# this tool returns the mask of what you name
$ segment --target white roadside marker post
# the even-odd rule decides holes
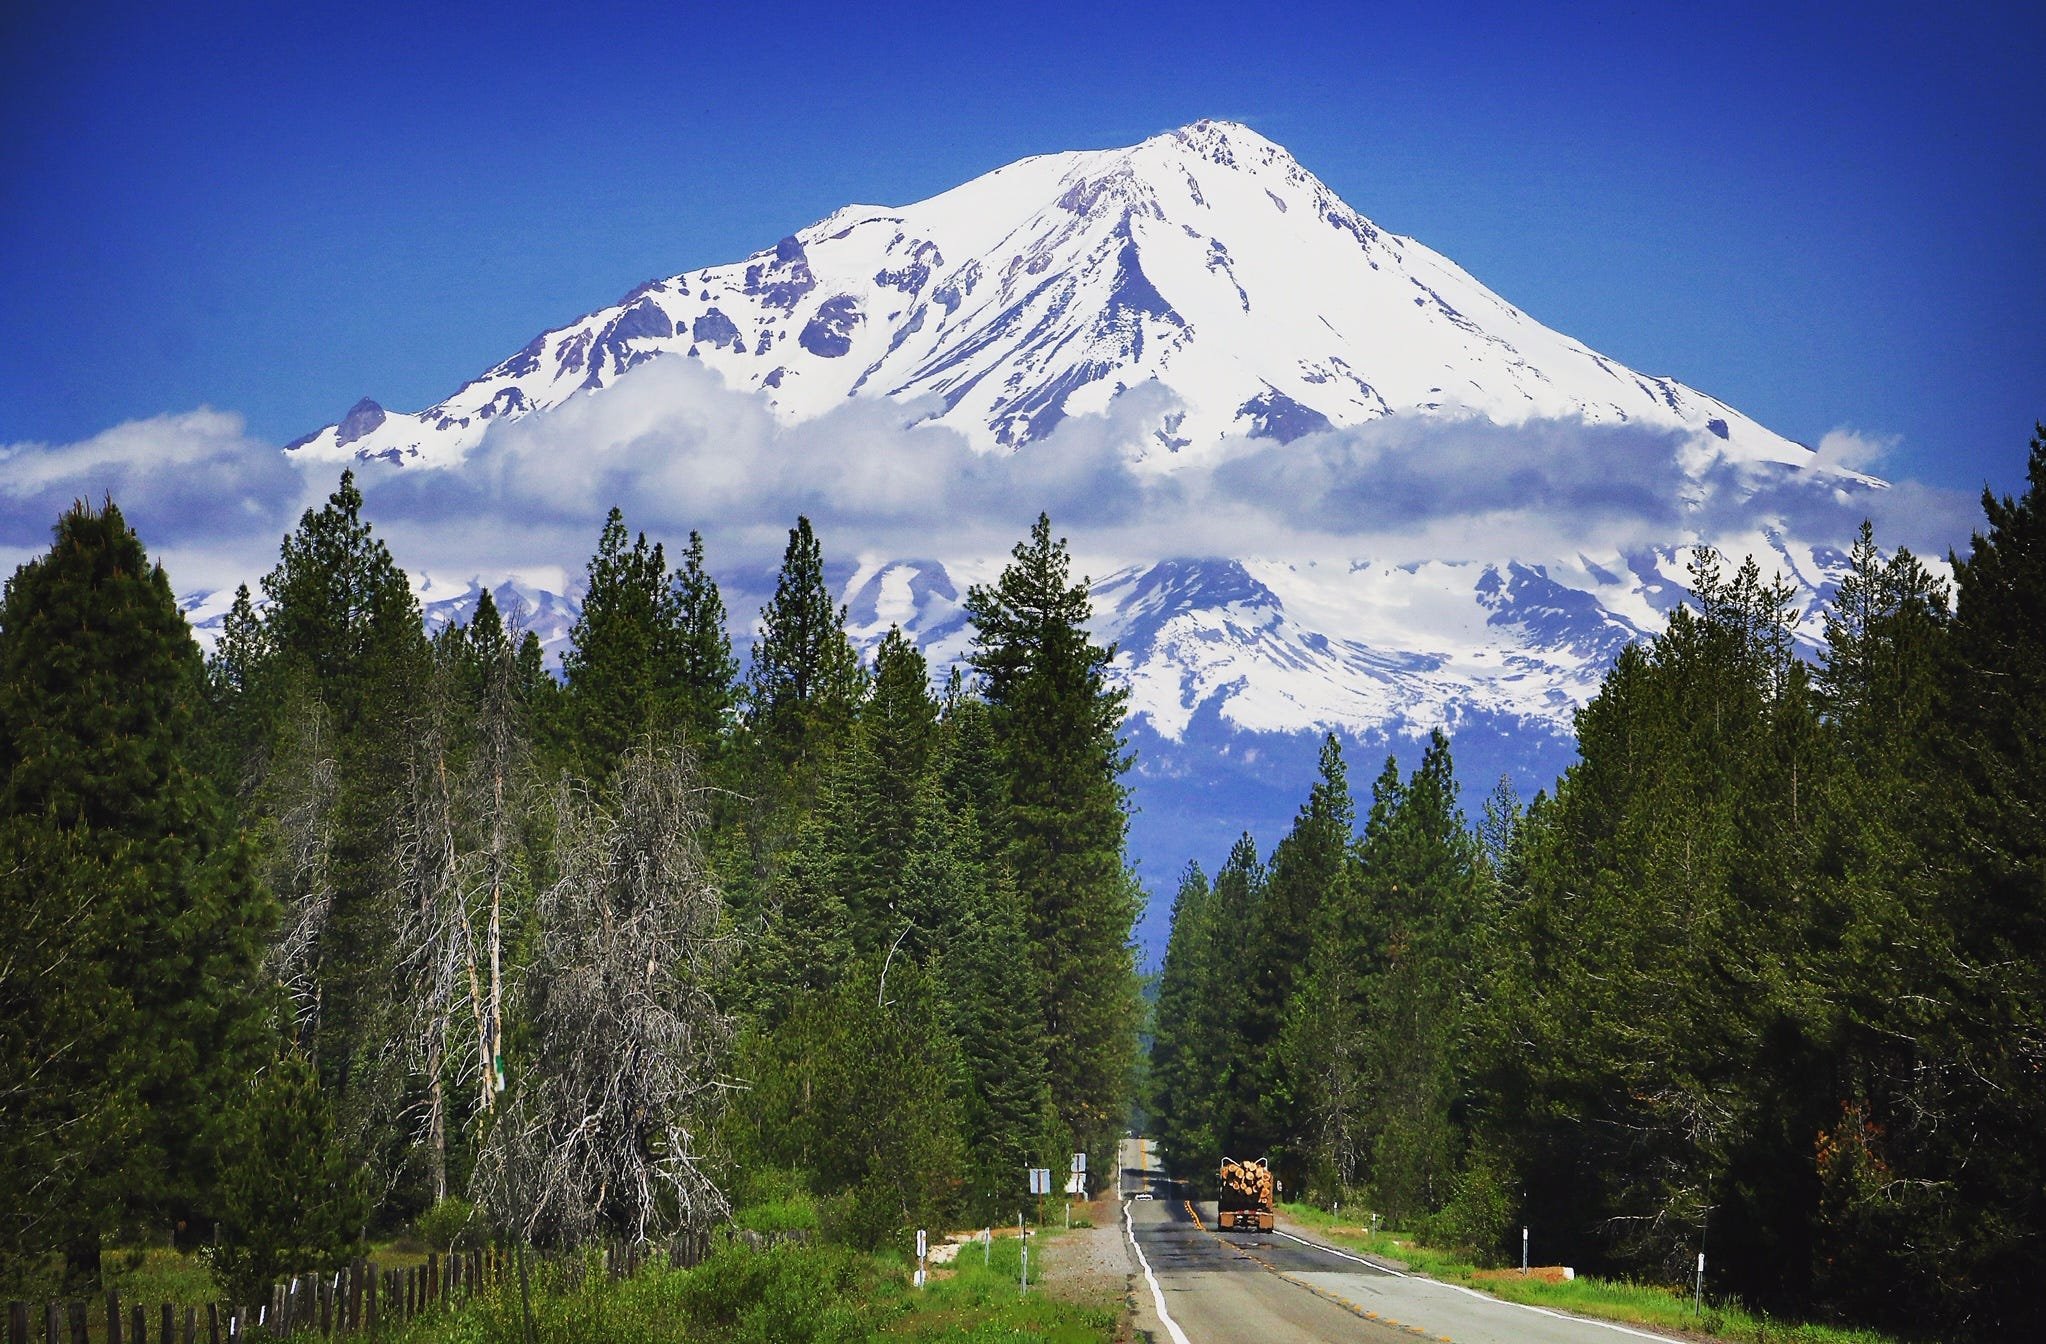
[[[1705,1254],[1702,1250],[1698,1253],[1697,1262],[1697,1273],[1694,1303],[1694,1316],[1702,1316],[1702,1287],[1705,1270]]]
[[[922,1290],[927,1280],[927,1234],[926,1229],[919,1228],[916,1233],[916,1252],[918,1260],[918,1267],[915,1277],[915,1287]]]
[[[1521,1271],[1524,1278],[1529,1274],[1529,1230],[1525,1225],[1522,1230],[1522,1258]]]

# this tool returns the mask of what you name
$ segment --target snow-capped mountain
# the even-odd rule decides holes
[[[317,459],[379,458],[439,467],[458,462],[495,423],[559,405],[664,352],[701,360],[733,387],[764,390],[786,418],[809,417],[852,395],[931,400],[931,416],[986,447],[1017,447],[1151,379],[1168,388],[1181,407],[1139,451],[1198,448],[1229,432],[1280,439],[1402,414],[1476,414],[1501,425],[1566,415],[1594,424],[1638,424],[1709,432],[1745,458],[1794,463],[1808,454],[1720,402],[1670,379],[1639,374],[1534,321],[1427,246],[1377,228],[1276,145],[1242,125],[1205,120],[1126,148],[1026,158],[927,200],[903,207],[848,206],[747,259],[644,283],[616,304],[541,336],[440,403],[417,413],[392,413],[368,399],[291,449]]]
[[[395,414],[368,400],[288,450],[310,462],[382,461],[413,472],[458,471],[505,423],[549,414],[663,356],[697,362],[792,426],[863,398],[895,401],[909,421],[948,427],[984,456],[1022,454],[1130,396],[1150,408],[1115,448],[1154,479],[1242,461],[1246,451],[1312,455],[1355,435],[1415,424],[1480,429],[1504,446],[1484,467],[1503,477],[1562,468],[1554,425],[1586,436],[1632,434],[1674,456],[1673,513],[1715,507],[1714,539],[1794,581],[1812,634],[1817,604],[1841,569],[1840,536],[1804,540],[1757,492],[1801,480],[1843,500],[1883,483],[1833,466],[1719,401],[1669,378],[1639,373],[1538,323],[1427,246],[1376,227],[1272,142],[1240,125],[1205,120],[1127,148],[1030,157],[911,206],[849,206],[747,258],[645,283],[613,305],[545,334],[429,409]],[[1442,724],[1455,733],[1463,778],[1481,789],[1504,768],[1530,793],[1567,761],[1571,721],[1622,646],[1657,631],[1684,591],[1686,546],[1710,530],[1700,521],[1655,538],[1587,533],[1533,555],[1502,535],[1495,552],[1388,561],[1361,554],[1216,554],[1200,541],[1116,567],[1094,585],[1099,634],[1116,642],[1139,752],[1137,848],[1155,885],[1191,854],[1214,859],[1247,823],[1269,844],[1305,790],[1317,734],[1332,728],[1379,752]],[[831,538],[854,635],[869,644],[899,624],[943,667],[966,654],[964,590],[1000,567],[1001,554],[901,556],[845,536]],[[555,594],[520,592],[556,652],[571,619]],[[737,626],[750,615],[757,575],[726,588]],[[474,585],[444,597],[449,614],[474,601]]]

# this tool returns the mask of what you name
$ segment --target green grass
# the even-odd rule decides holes
[[[1484,1291],[1506,1300],[1648,1327],[1702,1334],[1734,1344],[1901,1344],[1893,1337],[1868,1330],[1782,1320],[1747,1311],[1738,1304],[1706,1302],[1702,1315],[1694,1315],[1691,1296],[1667,1286],[1581,1276],[1558,1284],[1515,1277],[1477,1278],[1478,1268],[1464,1256],[1419,1244],[1401,1233],[1384,1230],[1371,1233],[1338,1216],[1308,1205],[1284,1204],[1286,1215],[1337,1245],[1357,1249],[1437,1279]]]
[[[671,1270],[659,1256],[629,1280],[610,1280],[592,1259],[579,1271],[563,1261],[528,1261],[538,1344],[863,1344],[867,1341],[987,1341],[1029,1338],[1060,1344],[1107,1344],[1115,1335],[1120,1302],[1071,1303],[1037,1291],[1040,1256],[1056,1261],[1060,1231],[1055,1227],[1038,1231],[1031,1242],[1033,1288],[1027,1296],[1018,1293],[1018,1242],[997,1237],[985,1265],[981,1248],[969,1247],[922,1291],[911,1285],[911,1263],[902,1253],[862,1253],[810,1240],[757,1249],[739,1243],[721,1247],[705,1264],[689,1270]],[[386,1317],[380,1337],[391,1344],[526,1344],[516,1277],[508,1272],[501,1283],[400,1325]],[[107,1253],[106,1272],[124,1302],[147,1307],[153,1341],[160,1303],[201,1307],[217,1295],[203,1259],[165,1249]],[[740,1222],[762,1231],[815,1226],[814,1210],[798,1199],[753,1210]],[[379,1246],[371,1255],[381,1269],[425,1257]],[[103,1339],[103,1296],[89,1296],[93,1340]]]
[[[866,1341],[987,1341],[1029,1338],[1060,1344],[1105,1344],[1114,1338],[1120,1303],[1073,1304],[1037,1292],[1018,1294],[1018,1253],[1014,1239],[997,1239],[988,1264],[977,1249],[964,1250],[950,1273],[918,1291],[910,1283],[910,1263],[896,1254],[865,1254],[822,1244],[785,1244],[766,1249],[729,1245],[694,1270],[672,1270],[657,1262],[622,1283],[591,1274],[575,1282],[554,1265],[535,1268],[533,1302],[540,1344],[683,1344],[699,1340],[744,1344],[862,1344]],[[393,1344],[524,1344],[516,1283],[508,1282],[486,1293],[410,1323],[392,1336]],[[1033,1246],[1033,1256],[1056,1253],[1055,1233],[1043,1233]]]

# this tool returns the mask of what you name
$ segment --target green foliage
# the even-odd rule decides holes
[[[866,1337],[864,1299],[876,1293],[876,1266],[844,1249],[823,1247],[783,1248],[763,1252],[737,1246],[717,1256],[686,1277],[678,1302],[689,1321],[719,1338],[753,1344],[804,1344],[857,1340]]]
[[[1126,695],[1106,679],[1113,650],[1093,644],[1085,626],[1091,611],[1086,581],[1072,582],[1066,543],[1053,538],[1049,518],[1041,514],[995,583],[971,587],[965,605],[975,627],[970,663],[980,675],[1003,781],[1002,809],[1009,867],[1021,900],[1039,981],[1052,1095],[1063,1124],[1101,1170],[1112,1159],[1133,1078],[1135,1033],[1141,1015],[1129,936],[1141,899],[1122,855],[1127,821],[1121,775],[1127,765],[1119,735]]]
[[[715,756],[736,710],[738,666],[732,654],[725,607],[717,584],[705,568],[702,535],[692,530],[680,564],[671,576],[670,585],[675,616],[668,657],[673,665],[680,720],[691,744],[706,760]]]
[[[664,646],[674,639],[676,622],[662,547],[641,533],[629,544],[620,509],[610,510],[588,567],[584,600],[562,661],[565,685],[561,706],[578,770],[590,781],[606,781],[628,748],[643,737],[667,731],[678,693],[676,669],[667,665]]]
[[[1460,814],[1446,739],[1435,737],[1411,777],[1387,762],[1361,832],[1333,879],[1299,882],[1312,801],[1275,855],[1260,910],[1261,975],[1296,978],[1265,999],[1287,1007],[1274,1060],[1258,1007],[1224,1029],[1223,1066],[1190,1067],[1205,1035],[1201,928],[1237,926],[1223,910],[1227,871],[1209,888],[1191,873],[1176,908],[1154,1057],[1170,1149],[1206,1154],[1202,1124],[1248,1102],[1248,1120],[1222,1124],[1222,1145],[1265,1138],[1299,1187],[1389,1216],[1481,1261],[1509,1252],[1513,1227],[1533,1224],[1550,1260],[1665,1283],[1680,1282],[1706,1247],[1721,1329],[1779,1335],[1779,1326],[1726,1305],[1872,1321],[1962,1339],[2037,1332],[2040,1307],[2024,1285],[2046,1215],[2039,1144],[2046,1015],[2046,754],[2046,538],[2046,429],[2034,441],[2024,497],[1983,500],[1989,525],[1955,567],[1954,595],[1908,551],[1883,552],[1865,524],[1823,620],[1826,640],[1815,667],[1797,656],[1791,589],[1702,549],[1691,558],[1692,599],[1654,640],[1624,650],[1577,722],[1579,758],[1555,789],[1523,809],[1507,787],[1494,790],[1474,835]],[[1298,911],[1317,910],[1301,967]]]
[[[454,1248],[471,1249],[482,1245],[487,1239],[488,1228],[473,1205],[458,1196],[448,1196],[437,1201],[413,1220],[414,1234],[432,1250],[443,1253]]]
[[[400,923],[405,806],[415,762],[410,697],[428,680],[431,656],[410,582],[366,519],[352,472],[345,472],[337,489],[320,509],[308,509],[281,546],[279,563],[261,582],[267,601],[255,660],[218,680],[243,682],[234,706],[271,726],[254,760],[243,824],[258,833],[267,879],[284,904],[285,932],[271,964],[292,997],[291,1034],[314,1064],[356,1160],[388,1179],[405,1155],[403,1064],[389,1051],[404,1019],[396,930]]]
[[[251,1298],[269,1276],[335,1262],[371,1231],[413,1227],[435,1247],[495,1228],[551,1245],[717,1222],[732,1177],[751,1226],[872,1245],[1012,1207],[1020,1167],[1063,1164],[1076,1142],[1103,1168],[1127,1102],[1138,1008],[1128,937],[1138,898],[1123,857],[1121,702],[1086,631],[1087,599],[1043,519],[1001,582],[979,593],[981,685],[951,674],[941,701],[914,641],[890,630],[863,671],[825,587],[820,546],[798,519],[740,705],[723,604],[696,533],[672,573],[660,546],[607,519],[557,690],[533,638],[484,591],[470,620],[425,634],[409,580],[371,526],[352,473],[298,521],[257,597],[238,592],[211,661],[201,662],[163,580],[113,510],[66,515],[55,551],[10,586],[0,636],[0,1200],[37,1210],[0,1227],[0,1271],[26,1283],[68,1254],[75,1285],[89,1286],[104,1237],[223,1227],[217,1275]],[[790,1338],[880,1317],[813,1292],[815,1266],[772,1270],[725,1333]],[[600,1338],[611,1297],[547,1290],[552,1327]],[[444,1318],[451,1333],[517,1328],[482,1303]],[[736,1069],[723,1050],[737,1010],[747,1031]],[[1008,1318],[964,1307],[975,1331]],[[1014,1318],[1066,1326],[1052,1310]]]
[[[339,1267],[355,1253],[372,1201],[367,1175],[339,1141],[331,1107],[309,1063],[295,1053],[275,1063],[239,1091],[231,1110],[220,1185],[221,1236],[212,1254],[212,1270],[233,1302],[264,1302],[270,1285],[289,1274]]]
[[[825,583],[821,547],[806,516],[791,531],[773,598],[764,610],[745,691],[747,744],[752,757],[751,782],[766,808],[761,839],[771,850],[782,825],[771,818],[776,808],[806,807],[846,739],[864,684],[859,662],[843,630],[844,612],[831,602]]]
[[[256,966],[273,914],[251,878],[247,852],[228,831],[195,720],[204,693],[202,663],[161,568],[152,564],[116,506],[76,505],[59,520],[52,549],[15,572],[0,605],[0,840],[12,891],[0,929],[0,997],[20,1005],[0,1034],[0,1124],[5,1184],[30,1210],[52,1196],[69,1197],[70,1208],[23,1218],[32,1230],[45,1217],[60,1221],[73,1281],[88,1281],[98,1268],[97,1234],[145,1220],[193,1228],[201,1219],[219,1135],[213,1098],[266,1050]],[[25,1231],[26,1245],[51,1244],[47,1231]],[[119,1150],[97,1152],[93,1135]]]
[[[101,1237],[121,1226],[132,1192],[152,1188],[156,1155],[147,1143],[147,1118],[138,1083],[133,1000],[117,982],[124,909],[145,896],[141,872],[120,850],[103,856],[81,835],[38,818],[10,817],[0,821],[0,1204],[11,1211],[0,1223],[0,1279],[25,1292],[31,1284],[49,1292],[60,1285],[43,1281],[41,1262],[52,1249],[67,1252],[72,1290],[93,1288]]]
[[[943,1027],[943,1003],[932,978],[909,961],[890,962],[884,982],[876,967],[861,970],[830,990],[810,991],[772,1033],[756,1032],[741,1044],[739,1067],[752,1081],[752,1103],[739,1118],[733,1140],[741,1165],[799,1169],[809,1174],[827,1232],[858,1246],[880,1246],[907,1228],[943,1224],[956,1210],[965,1164],[956,1044]]]

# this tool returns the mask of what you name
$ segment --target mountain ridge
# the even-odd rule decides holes
[[[456,465],[492,427],[610,385],[631,368],[664,353],[699,359],[735,388],[761,391],[786,419],[810,418],[849,396],[938,399],[932,418],[986,449],[1022,447],[1146,380],[1162,383],[1185,408],[1140,446],[1148,454],[1195,450],[1229,433],[1282,440],[1400,415],[1474,415],[1502,425],[1555,416],[1710,433],[1745,460],[1796,464],[1810,452],[1675,379],[1641,374],[1537,323],[1437,252],[1373,224],[1273,142],[1234,122],[1203,121],[1122,148],[1032,156],[905,207],[848,205],[749,257],[639,284],[615,304],[545,333],[424,412],[391,412],[365,397],[344,418],[291,444],[290,452],[319,460],[377,459],[428,466]]]

